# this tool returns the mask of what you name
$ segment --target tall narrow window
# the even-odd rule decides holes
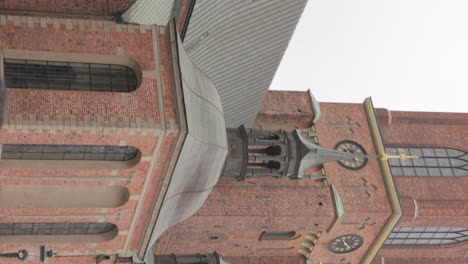
[[[117,227],[114,224],[106,223],[82,222],[72,223],[61,222],[63,223],[0,223],[0,236],[5,235],[77,235],[100,234],[106,233],[111,231]]]
[[[385,245],[412,246],[416,245],[423,246],[428,246],[447,245],[465,242],[468,241],[468,228],[456,227],[396,227],[386,240]]]
[[[108,64],[88,63],[63,62],[55,61],[27,60],[15,59],[5,59],[4,67],[6,84],[8,88],[29,89],[62,90],[97,91],[108,92],[129,92],[134,91],[137,87],[137,80],[136,73],[129,67],[121,65]]]
[[[124,161],[131,160],[137,156],[138,152],[137,148],[129,146],[107,146],[85,145],[56,145],[48,144],[50,145],[32,144],[5,144],[1,146],[1,159],[28,160],[91,160],[114,161]]]
[[[456,149],[448,148],[415,147],[404,147],[386,146],[386,152],[391,155],[397,155],[403,157],[399,159],[388,159],[391,169],[393,176],[468,176],[468,153]]]

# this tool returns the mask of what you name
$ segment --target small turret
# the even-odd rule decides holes
[[[239,181],[252,177],[268,177],[279,178],[288,177],[292,179],[304,178],[304,170],[310,167],[317,167],[326,162],[346,160],[350,160],[356,158],[367,158],[367,156],[360,154],[321,147],[302,136],[298,130],[288,132],[281,130],[259,130],[240,126],[239,128],[233,129],[227,129],[229,152],[223,176],[228,177],[233,177]]]

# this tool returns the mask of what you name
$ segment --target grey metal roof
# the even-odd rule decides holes
[[[178,37],[178,52],[187,126],[187,134],[178,159],[153,232],[149,246],[150,247],[161,234],[171,226],[183,221],[194,213],[202,206],[208,195],[219,179],[228,152],[226,130],[221,102],[220,98],[216,89],[209,79],[191,62]]]
[[[166,25],[168,22],[172,13],[174,2],[174,0],[137,0],[122,16],[123,20],[130,23],[149,24]]]
[[[227,127],[237,127],[244,123],[248,128],[252,125],[263,100],[265,94],[268,89],[307,1],[306,0],[197,0],[190,19],[184,42],[187,52],[193,61],[212,81],[217,88],[221,97],[225,115]],[[174,5],[174,0],[138,0],[123,16],[124,20],[132,23],[165,25],[169,21]]]
[[[261,105],[265,94],[272,80],[302,12],[308,0],[271,0],[267,1],[239,0],[220,0],[216,1],[206,0],[197,0],[185,37],[184,44],[189,55],[194,63],[211,79],[218,90],[223,104],[227,127],[236,127],[242,124],[251,126]]]

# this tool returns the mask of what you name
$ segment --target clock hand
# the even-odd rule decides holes
[[[350,249],[351,248],[348,243],[344,240],[343,239],[343,244],[348,248],[346,249]]]

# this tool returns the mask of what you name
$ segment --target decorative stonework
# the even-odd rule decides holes
[[[349,135],[354,135],[356,131],[356,130],[361,128],[361,125],[357,122],[353,121],[351,117],[347,116],[345,116],[345,121],[343,122],[332,122],[327,124],[328,126],[336,128],[344,128]]]
[[[360,177],[360,186],[347,186],[343,187],[347,190],[350,190],[364,192],[366,195],[368,199],[375,193],[378,191],[378,187],[375,185],[371,183],[369,183],[367,179],[363,177]]]
[[[365,229],[365,228],[370,226],[374,226],[376,223],[374,220],[373,222],[371,217],[367,217],[359,221],[353,222],[344,222],[341,224],[348,225],[355,225],[357,230],[361,230]]]

